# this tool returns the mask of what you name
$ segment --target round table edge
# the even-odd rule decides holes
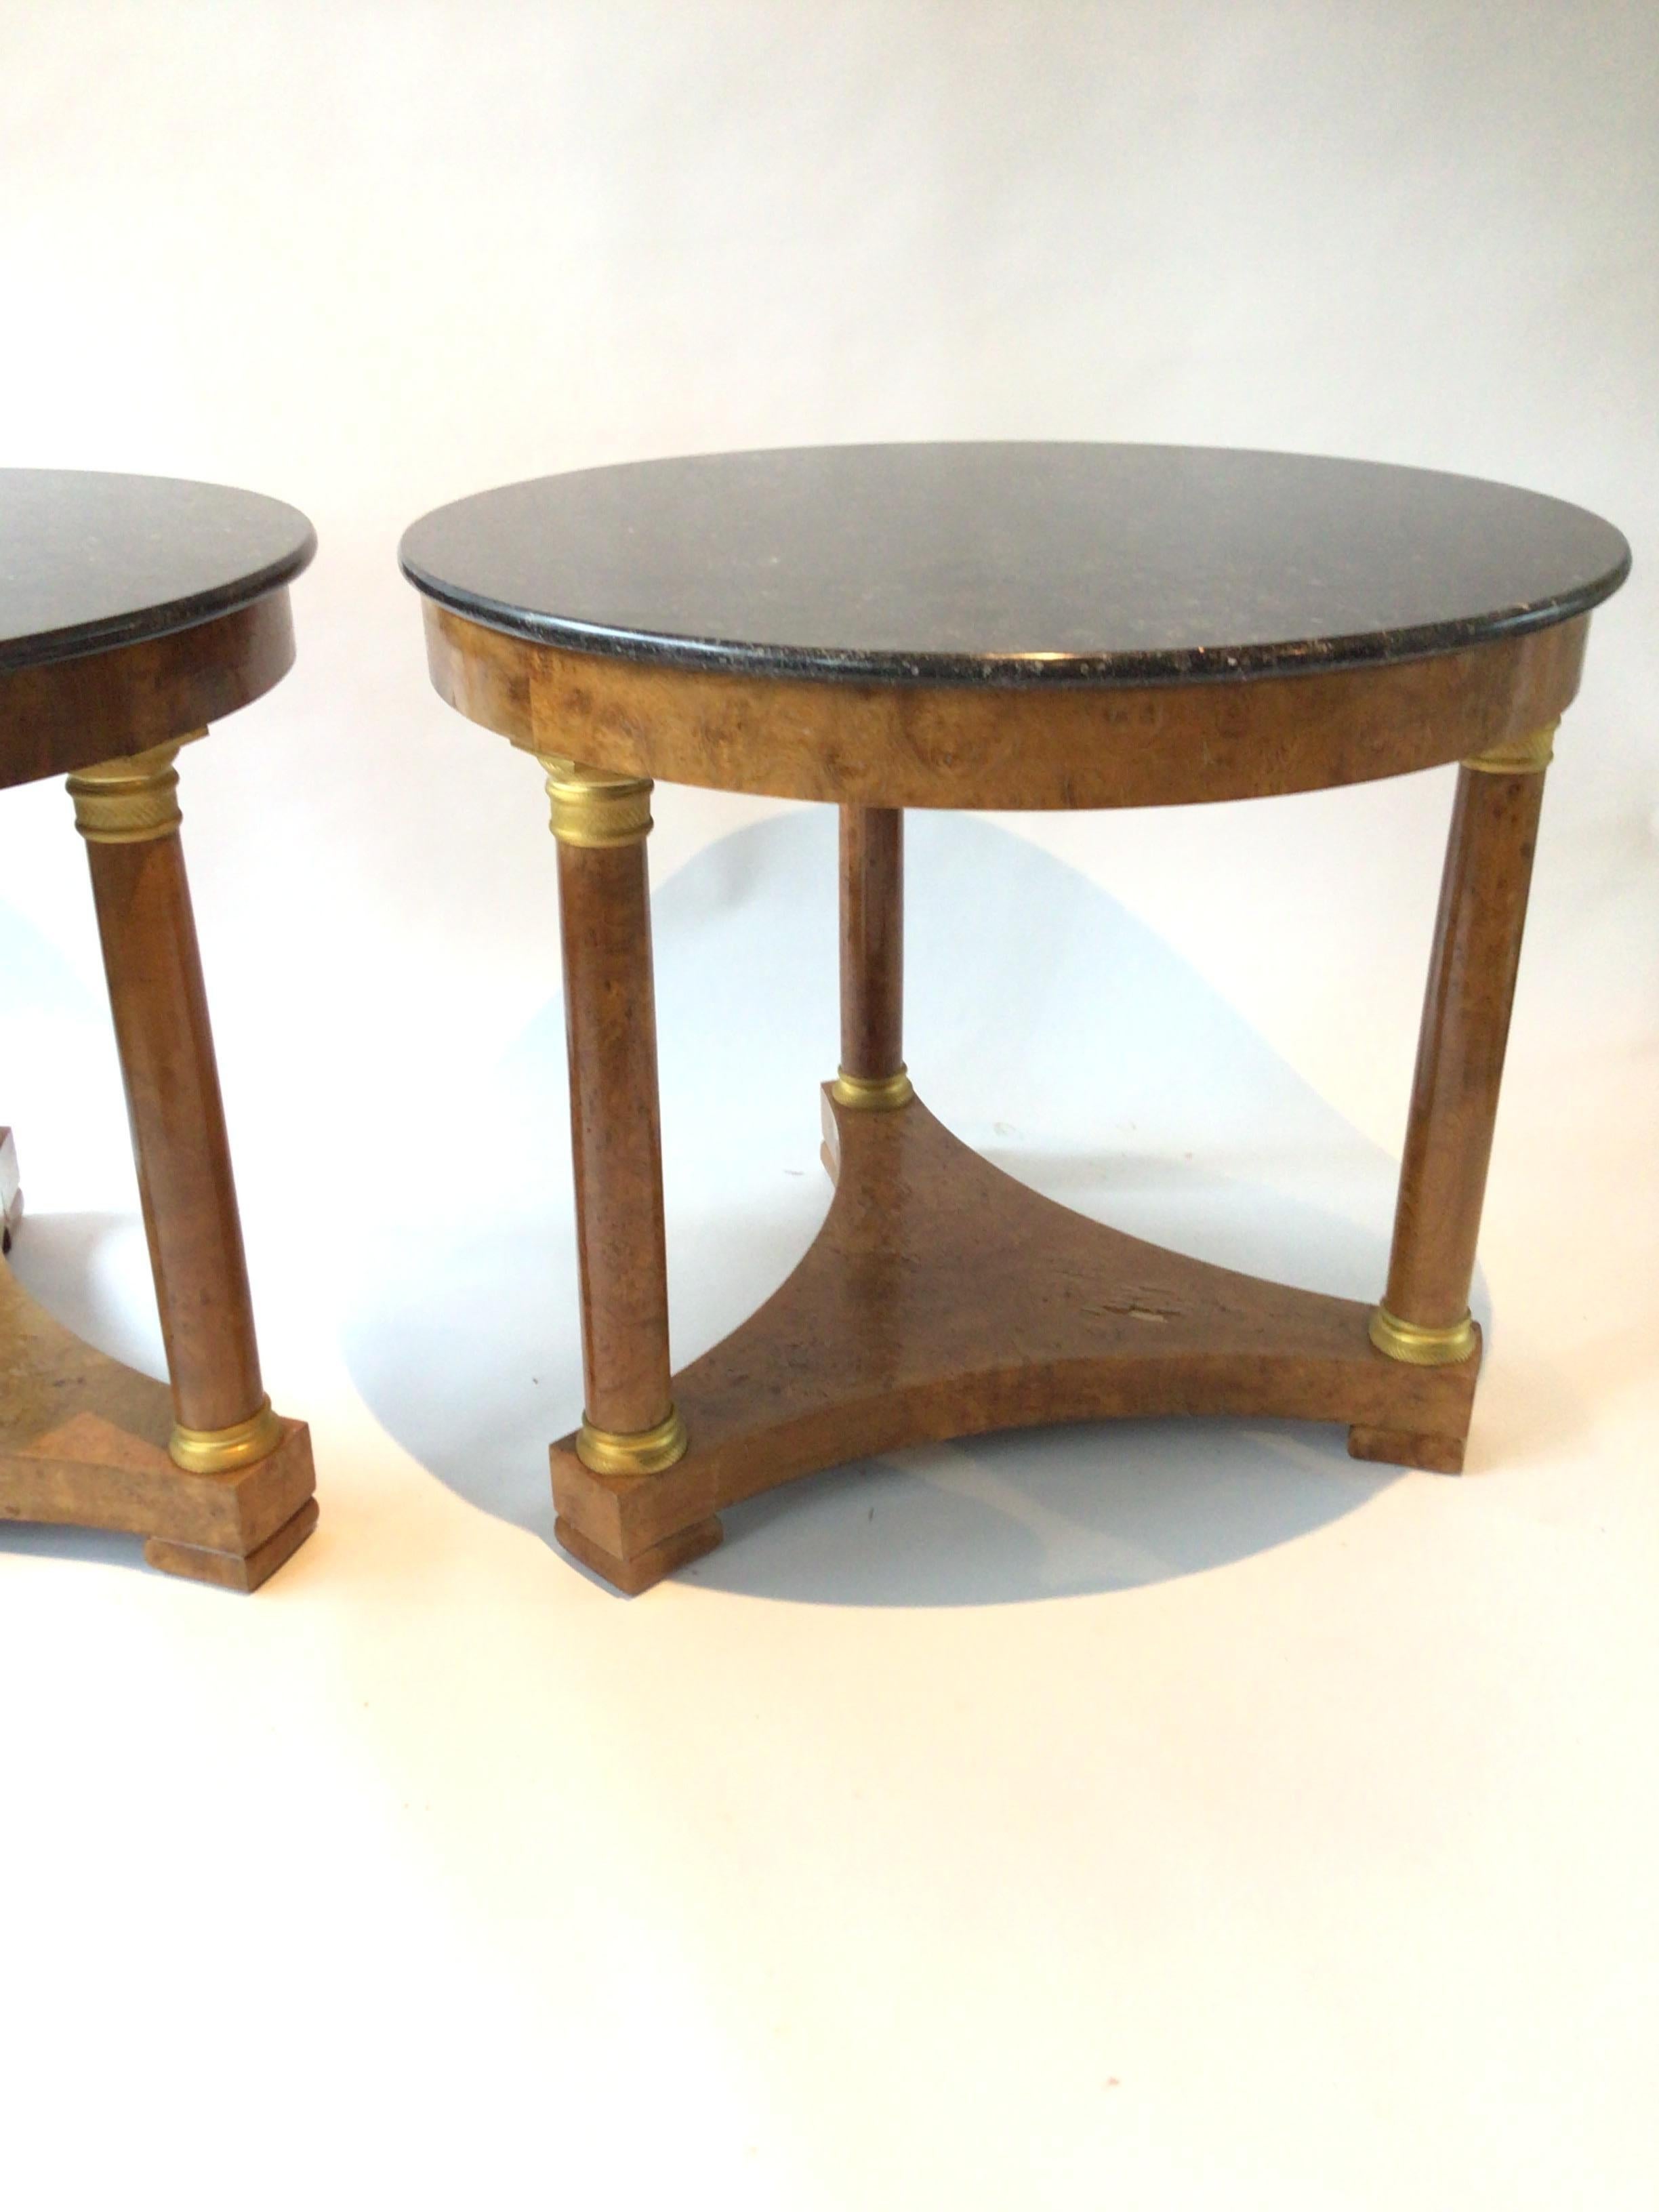
[[[1416,772],[1520,742],[1556,721],[1577,692],[1590,615],[1448,651],[1339,669],[1156,684],[1070,686],[915,685],[683,668],[556,647],[489,627],[422,593],[428,666],[434,689],[456,711],[532,753],[574,758],[617,774],[763,796],[872,806],[1036,811],[1193,804],[1332,787]]]
[[[125,757],[209,726],[273,689],[293,665],[295,651],[289,590],[284,583],[260,597],[205,620],[116,646],[92,647],[68,657],[30,663],[0,674],[0,788],[74,771],[102,761]]]

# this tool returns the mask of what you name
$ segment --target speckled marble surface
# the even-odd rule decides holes
[[[167,478],[67,471],[0,470],[0,671],[44,663],[178,630],[235,610],[285,585],[305,568],[315,550],[315,536],[306,517],[283,502],[243,490]]]
[[[672,665],[893,683],[1093,684],[1212,680],[1410,659],[1560,621],[1596,605],[1623,581],[1631,556],[1620,533],[1583,508],[1500,483],[1381,465],[1248,451],[1100,444],[949,443],[790,449],[643,462],[513,484],[439,508],[410,527],[400,550],[404,572],[423,592],[483,624],[555,645]]]

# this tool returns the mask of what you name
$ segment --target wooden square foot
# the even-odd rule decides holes
[[[562,1515],[556,1519],[556,1536],[563,1549],[624,1595],[637,1595],[679,1568],[717,1548],[724,1538],[720,1519],[711,1516],[652,1545],[629,1559],[602,1550]]]
[[[317,1525],[319,1510],[313,1497],[271,1535],[246,1555],[195,1546],[158,1536],[146,1541],[143,1556],[150,1565],[163,1571],[247,1594],[257,1589],[291,1557]]]
[[[1348,1429],[1347,1450],[1354,1459],[1458,1475],[1463,1471],[1466,1443],[1462,1437],[1419,1433],[1395,1430],[1356,1426]]]

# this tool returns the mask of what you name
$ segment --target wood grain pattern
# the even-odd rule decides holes
[[[1431,1328],[1455,1324],[1468,1309],[1545,782],[1543,773],[1504,775],[1465,769],[1460,775],[1449,840],[1404,1152],[1385,1306],[1397,1319]]]
[[[143,1216],[179,1421],[192,1429],[217,1430],[241,1422],[259,1409],[264,1395],[231,1160],[182,848],[177,832],[141,843],[87,845],[112,1011],[128,1103]]]
[[[174,1464],[167,1450],[175,1419],[189,1430],[225,1430],[258,1413],[264,1396],[227,1135],[181,846],[176,833],[135,843],[88,843],[88,858],[132,1130],[145,1224],[171,1377],[169,1389],[100,1356],[52,1321],[5,1273],[0,1284],[0,1519],[60,1522],[147,1534],[147,1558],[164,1571],[243,1590],[258,1587],[302,1543],[317,1520],[310,1438],[304,1425],[284,1419],[275,1449],[235,1473],[194,1474]],[[187,736],[271,689],[293,663],[294,641],[288,592],[281,588],[236,611],[134,643],[0,673],[0,786],[83,769]]]
[[[1028,690],[985,686],[889,687],[665,669],[518,640],[422,601],[432,682],[459,712],[533,752],[573,755],[599,769],[708,787],[866,806],[1061,809],[1194,803],[1329,787],[1440,765],[1528,735],[1559,717],[1577,689],[1589,617],[1463,651],[1378,667],[1235,682]]]
[[[0,1521],[33,1521],[129,1531],[149,1537],[145,1557],[162,1570],[233,1589],[252,1589],[280,1566],[315,1526],[314,1475],[308,1431],[303,1424],[285,1420],[278,1449],[246,1468],[219,1475],[191,1475],[174,1465],[167,1453],[174,1413],[170,1389],[92,1349],[53,1319],[20,1287],[9,1267],[0,1261]]]
[[[655,1427],[670,1412],[666,1279],[653,993],[646,848],[640,842],[605,849],[559,844],[558,855],[586,1419],[599,1429],[628,1435]]]
[[[893,1075],[902,1064],[903,893],[902,811],[891,809],[844,807],[840,811],[841,1067],[848,1074],[872,1079]]]
[[[295,648],[289,600],[285,589],[227,616],[116,649],[0,673],[0,788],[132,755],[201,729],[270,690],[293,665]]]
[[[1364,1446],[1387,1437],[1461,1441],[1467,1431],[1480,1355],[1453,1369],[1409,1368],[1383,1357],[1368,1341],[1366,1306],[1258,1279],[1175,1254],[1095,1223],[1024,1188],[958,1142],[917,1101],[899,1113],[873,1114],[839,1108],[825,1087],[826,1158],[838,1182],[821,1236],[781,1288],[734,1333],[674,1377],[672,1391],[691,1434],[687,1455],[660,1475],[602,1477],[583,1466],[568,1437],[551,1449],[561,1540],[588,1565],[630,1594],[716,1540],[720,1508],[812,1470],[929,1441],[1021,1425],[1170,1413],[1290,1418],[1352,1425]]]

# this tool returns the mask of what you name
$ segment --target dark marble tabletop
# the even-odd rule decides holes
[[[1631,557],[1620,533],[1582,507],[1500,483],[1394,466],[1250,451],[1094,444],[948,443],[787,449],[637,463],[507,485],[433,511],[407,531],[400,552],[404,574],[432,599],[495,629],[557,646],[675,665],[884,682],[1101,684],[1218,679],[1411,659],[1559,622],[1593,606],[1620,586]]]
[[[167,478],[64,471],[0,470],[0,671],[65,659],[186,628],[245,605],[287,584],[307,566],[315,550],[314,533],[304,515],[282,502],[243,490]]]

